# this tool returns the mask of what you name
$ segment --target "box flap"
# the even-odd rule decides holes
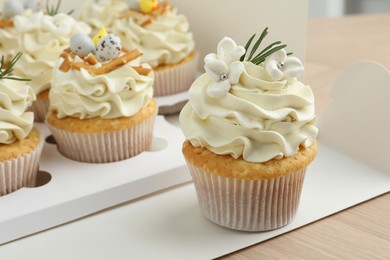
[[[344,71],[335,83],[331,94],[332,98],[332,102],[325,113],[321,118],[319,125],[320,132],[319,137],[323,143],[350,156],[386,173],[390,173],[390,161],[388,157],[390,153],[390,121],[388,113],[390,110],[390,73],[385,67],[378,63],[371,61],[362,61],[352,65]]]

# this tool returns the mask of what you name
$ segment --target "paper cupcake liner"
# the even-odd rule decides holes
[[[162,96],[166,96],[181,92],[188,90],[195,79],[197,70],[198,58],[199,55],[196,53],[194,58],[181,64],[171,67],[164,69],[154,71],[155,76],[154,89],[154,97]]]
[[[34,121],[37,122],[44,122],[47,114],[49,110],[49,100],[47,99],[38,99],[34,101],[31,107],[31,111],[33,111],[34,115]]]
[[[1,162],[0,165],[0,196],[6,195],[19,189],[23,187],[34,187],[36,182],[37,174],[39,166],[39,159],[42,151],[43,145],[43,141],[42,139],[35,149],[29,153],[19,157]]]
[[[246,231],[265,231],[279,228],[286,225],[291,222],[295,215],[299,205],[300,196],[306,170],[306,167],[288,175],[268,180],[244,180],[219,176],[208,173],[197,167],[188,163],[196,190],[199,203],[204,215],[210,220],[222,226],[232,229]]]
[[[134,156],[144,151],[149,149],[151,144],[154,124],[156,116],[155,114],[146,120],[130,128],[114,132],[110,132],[97,134],[77,133],[62,130],[54,127],[49,124],[48,125],[57,143],[60,153],[73,160],[92,163],[106,163],[120,161]]]

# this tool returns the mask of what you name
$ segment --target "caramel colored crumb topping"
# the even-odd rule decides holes
[[[71,69],[79,70],[82,68],[88,71],[92,75],[102,75],[110,72],[115,70],[133,60],[141,56],[143,54],[139,50],[135,50],[129,51],[123,47],[122,51],[126,52],[125,54],[109,62],[104,64],[100,67],[96,68],[94,66],[97,62],[96,57],[92,53],[83,59],[83,62],[70,61],[69,57],[74,58],[74,54],[70,54],[70,49],[67,49],[60,55],[64,60],[59,69],[63,72],[67,72]],[[141,75],[147,75],[150,73],[151,69],[138,66],[132,66],[133,69],[137,71]]]

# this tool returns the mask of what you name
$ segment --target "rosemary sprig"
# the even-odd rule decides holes
[[[13,68],[16,63],[20,58],[22,56],[22,52],[18,52],[6,66],[5,61],[4,55],[3,54],[1,58],[0,71],[0,79],[5,79],[21,81],[31,81],[31,79],[28,79],[10,76],[9,74],[12,72],[13,72]]]
[[[255,64],[258,65],[265,61],[266,58],[272,54],[286,47],[287,46],[286,44],[282,44],[281,41],[277,41],[272,43],[255,55],[260,45],[268,33],[268,27],[266,27],[261,34],[259,38],[252,47],[250,51],[248,57],[247,55],[251,44],[256,35],[256,34],[252,35],[252,37],[250,38],[245,46],[245,50],[246,50],[245,54],[240,58],[240,62],[246,60]],[[292,53],[287,54],[291,56]]]
[[[61,6],[61,1],[63,0],[58,0],[56,5],[54,6],[55,5],[50,6],[49,4],[49,0],[47,0],[46,3],[46,10],[47,14],[51,16],[56,16],[54,15],[58,14],[60,6]],[[71,10],[66,14],[71,15],[74,11],[74,9]]]

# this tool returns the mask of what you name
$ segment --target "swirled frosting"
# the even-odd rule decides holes
[[[11,27],[12,28],[1,28],[0,31],[0,53],[6,57],[6,58],[10,58],[14,56],[20,48],[20,40],[16,31],[15,28]]]
[[[98,0],[100,1],[92,0],[88,0],[84,2],[80,11],[80,20],[85,22],[92,27],[94,31],[98,30],[103,24],[107,28],[111,28],[115,20],[117,20],[120,13],[124,10],[128,8],[126,1],[120,0]]]
[[[87,70],[83,69],[79,70],[71,69],[67,72],[63,72],[59,68],[64,59],[60,58],[54,70],[51,90],[49,94],[50,108],[56,111],[59,119],[67,116],[76,117],[81,119],[98,117],[105,118],[116,118],[124,116],[128,117],[134,115],[149,103],[153,95],[153,84],[154,78],[152,71],[146,76],[141,75],[130,66],[136,64],[136,60],[106,74],[93,76]],[[102,66],[99,62],[96,67]],[[75,60],[79,59],[77,55]],[[146,63],[143,67],[147,67]]]
[[[0,144],[10,144],[14,142],[18,139],[20,140],[25,138],[30,132],[33,126],[34,120],[33,112],[25,112],[35,99],[35,95],[31,87],[22,81],[2,79],[0,82]]]
[[[129,17],[115,20],[112,26],[109,30],[122,38],[123,45],[130,49],[135,48],[141,50],[144,54],[141,58],[142,62],[148,63],[153,67],[165,64],[174,64],[179,62],[194,51],[195,45],[192,34],[189,30],[189,24],[185,16],[177,13],[177,9],[171,6],[164,12],[164,13],[158,16],[150,23],[144,26],[140,25],[139,17]]]
[[[21,40],[21,50],[24,54],[19,61],[14,67],[15,74],[25,78],[32,78],[31,85],[36,95],[50,87],[51,76],[54,65],[62,51],[69,46],[69,40],[72,35],[78,32],[86,33],[90,33],[90,28],[87,24],[77,21],[69,15],[63,13],[59,13],[53,16],[46,15],[42,12],[35,12],[28,15],[18,15],[14,17],[14,22],[15,30],[20,34]]]
[[[255,162],[264,162],[274,158],[278,159],[295,155],[301,145],[308,148],[316,138],[318,131],[315,125],[314,104],[314,97],[310,87],[293,78],[286,80],[274,81],[264,67],[255,65],[249,62],[243,62],[244,69],[237,84],[232,85],[230,90],[224,96],[217,98],[210,97],[207,93],[207,89],[212,82],[211,78],[205,73],[194,82],[189,91],[189,101],[183,109],[180,115],[180,124],[185,137],[196,147],[205,147],[215,153],[223,155],[229,154],[235,158],[243,157],[246,161]]]

